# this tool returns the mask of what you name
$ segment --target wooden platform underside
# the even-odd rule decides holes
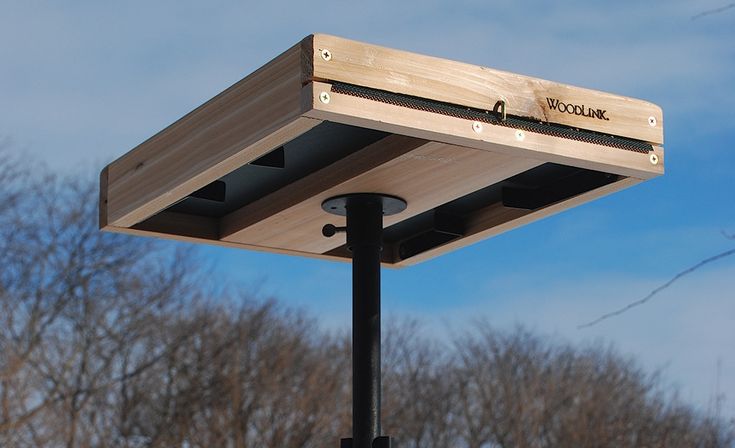
[[[343,236],[323,237],[320,229],[326,224],[344,225],[343,219],[323,212],[320,203],[331,196],[359,192],[378,192],[402,197],[409,203],[406,212],[386,218],[385,266],[407,266],[627,187],[664,173],[663,118],[659,107],[646,102],[446,60],[373,46],[325,35],[309,37],[105,168],[101,174],[100,225],[103,230],[330,259],[349,259]],[[647,151],[624,149],[606,144],[529,131],[466,118],[343,93],[333,87],[337,82],[434,102],[441,107],[460,107],[499,115],[498,105],[503,104],[507,115],[531,123],[555,123],[581,135],[612,136],[649,147]],[[217,202],[192,197],[193,193],[216,182],[227,185],[227,199]],[[285,153],[285,167],[262,166],[257,160],[274,151]],[[512,191],[530,195],[532,204],[541,193],[544,199],[530,207],[508,200]],[[448,218],[454,231],[443,229]],[[572,112],[559,112],[559,103]]]

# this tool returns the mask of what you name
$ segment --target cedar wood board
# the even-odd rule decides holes
[[[410,151],[397,157],[404,163],[431,158],[410,157],[413,151],[430,150],[456,154],[458,159],[475,160],[464,167],[502,160],[492,182],[545,162],[554,162],[625,175],[627,179],[533,212],[492,209],[477,217],[468,236],[395,264],[388,248],[384,262],[391,266],[410,265],[664,173],[662,109],[648,102],[443,59],[371,45],[318,33],[307,38],[107,166],[101,173],[100,226],[103,230],[169,238],[257,250],[342,260],[344,256],[323,254],[344,244],[336,237],[326,240],[317,232],[312,241],[306,241],[318,226],[339,220],[317,208],[308,212],[325,195],[355,188],[380,187],[368,180],[370,173],[390,173],[397,161],[379,159],[365,166],[352,166],[353,178],[329,183],[311,175],[301,181],[310,187],[309,196],[274,193],[279,202],[257,201],[271,206],[257,211],[253,203],[220,220],[161,211],[207,184],[295,138],[325,120],[371,128],[398,134],[394,139],[414,139]],[[648,155],[528,132],[520,140],[514,129],[485,125],[480,133],[466,120],[330,92],[330,83],[341,82],[484,110],[492,109],[498,101],[505,101],[507,114],[650,142],[659,161],[652,165]],[[409,201],[410,214],[396,220],[427,210],[483,186],[452,181],[457,172],[449,170],[443,179],[446,189],[423,193],[420,175],[399,188]],[[283,239],[254,231],[298,216],[311,223],[307,232]],[[581,116],[559,111],[558,102],[606,111],[602,117]],[[378,142],[379,150],[391,155],[390,137]],[[421,167],[426,172],[442,173],[442,165]],[[331,93],[329,102],[320,101],[321,92]],[[246,216],[252,214],[262,217],[257,223]]]

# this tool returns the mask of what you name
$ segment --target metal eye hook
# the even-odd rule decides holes
[[[507,103],[505,99],[499,99],[495,104],[493,108],[493,112],[496,113],[500,114],[500,118],[502,122],[507,120],[507,116],[506,109]]]

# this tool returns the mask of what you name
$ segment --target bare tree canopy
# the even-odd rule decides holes
[[[334,446],[350,432],[350,342],[347,334],[328,334],[305,314],[247,297],[223,297],[204,281],[195,255],[156,242],[97,232],[93,182],[50,175],[32,178],[10,153],[0,151],[0,179],[5,199],[0,205],[0,402],[0,447],[227,447],[320,448]],[[422,336],[418,324],[403,322],[388,326],[384,348],[384,428],[400,448],[588,447],[732,447],[735,443],[732,423],[693,410],[664,389],[657,376],[643,372],[634,362],[603,346],[579,348],[541,338],[521,328],[505,333],[480,323],[445,345]]]

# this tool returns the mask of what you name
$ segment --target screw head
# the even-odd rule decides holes
[[[325,104],[327,104],[330,102],[331,98],[331,97],[328,92],[321,92],[319,96],[320,101]]]
[[[321,49],[320,52],[320,54],[323,60],[328,61],[329,61],[332,59],[332,55],[330,50],[328,49]]]
[[[483,127],[482,123],[478,122],[479,121],[474,121],[472,125],[473,132],[480,133],[483,131]]]
[[[653,116],[649,116],[648,120],[649,126],[654,127],[655,127],[657,123],[657,119]]]
[[[523,141],[525,138],[525,133],[521,130],[516,130],[515,133],[516,140],[521,141]]]
[[[657,154],[653,153],[651,154],[650,155],[649,159],[652,165],[657,165],[659,161],[659,158]]]

